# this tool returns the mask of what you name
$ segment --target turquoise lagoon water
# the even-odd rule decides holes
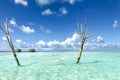
[[[84,51],[82,55],[81,62],[80,64],[75,64],[78,53],[79,52],[38,52],[32,53],[22,52],[17,54],[17,55],[22,66],[20,67],[17,66],[13,56],[12,53],[8,52],[0,52],[0,80],[120,80],[120,52],[109,52],[111,51],[94,52]]]

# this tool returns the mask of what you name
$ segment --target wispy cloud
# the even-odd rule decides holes
[[[118,20],[114,20],[113,27],[115,28],[119,27]]]
[[[86,50],[119,50],[120,48],[120,44],[116,43],[118,44],[114,43],[89,43],[88,45],[83,48]]]
[[[33,47],[34,46],[29,43],[27,43],[23,41],[20,39],[16,39],[15,42],[16,42],[15,47],[16,49],[19,48],[23,50],[23,51],[27,51]]]
[[[36,25],[34,23],[30,22],[27,24],[31,26]]]
[[[41,14],[44,15],[51,15],[55,13],[53,12],[49,9],[44,10]]]
[[[14,32],[14,30],[10,28],[9,27],[9,32]]]
[[[20,28],[23,32],[28,34],[36,32],[33,30],[35,29],[33,29],[28,26],[22,25]]]
[[[44,27],[42,26],[40,26],[39,30],[40,28],[40,31],[44,32]]]
[[[48,34],[52,32],[50,29],[45,30],[46,33]]]
[[[14,0],[15,4],[20,4],[24,6],[28,6],[28,4],[27,0]]]
[[[41,27],[39,28],[41,32],[48,34],[49,34],[53,31],[49,29],[45,29],[43,26],[39,26]]]
[[[0,51],[8,51],[9,49],[9,45],[5,43],[0,43]]]
[[[68,13],[67,9],[64,7],[60,8],[59,11],[62,12],[60,13],[64,15]]]

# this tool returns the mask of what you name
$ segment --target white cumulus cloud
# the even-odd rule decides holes
[[[22,41],[23,40],[18,39],[14,42],[21,43]]]
[[[20,28],[23,32],[28,34],[36,32],[33,30],[35,29],[33,29],[28,26],[22,25]]]
[[[52,41],[50,41],[46,44],[49,46],[60,45],[60,42],[56,40]]]
[[[9,23],[15,27],[16,25],[17,27],[17,24],[14,17],[13,16],[9,22]]]
[[[80,37],[76,34],[78,33],[74,33],[71,37],[69,37],[62,41],[61,42],[57,40],[54,40],[47,42],[43,40],[39,40],[38,42],[34,43],[28,43],[24,42],[20,39],[15,40],[16,44],[15,45],[16,48],[19,48],[23,50],[23,51],[27,51],[32,48],[33,48],[38,51],[79,51],[80,45],[82,43],[78,42],[77,43],[77,39]],[[104,42],[103,44],[104,39],[103,38],[102,36],[98,36],[94,43],[86,42],[84,46],[84,50],[120,50],[120,44],[116,43],[106,43]],[[4,47],[3,48],[3,44],[0,44],[0,50],[8,50],[9,47],[7,43],[7,47],[4,43]],[[6,36],[5,38],[3,35],[2,40],[6,40]],[[102,43],[98,43],[98,42],[102,42]]]
[[[62,3],[66,3],[64,2],[69,3],[72,5],[76,3],[76,2],[80,2],[84,0],[36,0],[36,3],[40,5],[41,6],[47,5],[57,2]]]
[[[103,43],[104,41],[102,36],[98,36],[97,39],[98,44],[99,43]]]
[[[35,44],[42,48],[43,47],[47,46],[46,45],[46,42],[42,40],[39,41]]]
[[[42,14],[43,15],[52,15],[54,13],[49,9],[47,9],[43,11]]]
[[[71,4],[74,4],[76,0],[69,0],[70,5]]]
[[[57,15],[57,14],[60,15],[64,15],[68,13],[67,9],[64,7],[63,7],[59,9],[59,12],[53,11],[51,9],[47,9],[43,11],[42,12],[41,14],[46,16],[49,15],[54,15],[52,14]]]
[[[7,39],[4,35],[2,38],[3,41],[6,41]]]
[[[117,20],[114,20],[113,27],[116,28],[119,26],[119,25]]]
[[[28,4],[27,0],[14,0],[15,4],[20,4],[24,6],[27,6]]]
[[[57,0],[36,0],[36,1],[40,6],[43,5],[41,6],[46,5],[47,5],[52,3],[56,1]]]
[[[66,41],[61,42],[62,45],[69,45],[77,39],[79,38],[77,37],[79,37],[77,33],[74,33],[72,37],[70,39],[70,37],[65,40]]]
[[[67,49],[72,50],[76,50],[74,49],[79,48],[78,45],[76,47],[76,42],[75,42],[78,38],[78,37],[77,33],[74,33],[72,37],[67,38],[66,40],[61,42],[56,40],[51,41],[47,42],[46,42],[42,40],[38,41],[36,44],[38,49],[41,50],[52,50],[52,51],[56,50],[60,51],[58,50],[69,50]]]
[[[67,0],[69,3],[73,5],[74,3],[82,1],[83,0]]]

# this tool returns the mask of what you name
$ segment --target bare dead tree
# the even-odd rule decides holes
[[[20,66],[20,65],[19,61],[15,52],[14,46],[12,42],[11,37],[9,31],[7,18],[5,24],[4,22],[5,26],[5,29],[3,29],[0,25],[0,28],[6,35],[7,40],[12,51],[15,59],[17,63],[18,66]]]
[[[85,18],[84,27],[82,31],[82,24],[81,26],[78,22],[78,33],[80,37],[81,42],[80,51],[78,55],[78,57],[76,63],[80,63],[79,62],[81,58],[82,53],[84,44],[86,40],[92,36],[93,35],[86,35],[87,31],[86,26],[87,28],[87,18]]]

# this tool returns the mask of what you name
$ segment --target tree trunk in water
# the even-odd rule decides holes
[[[79,62],[81,58],[82,53],[84,44],[85,41],[83,41],[80,48],[80,53],[79,51],[78,57],[76,63],[80,63]]]
[[[20,64],[15,52],[15,51],[11,38],[9,33],[8,22],[6,18],[5,27],[7,29],[4,30],[1,26],[0,28],[6,35],[7,40],[12,51],[15,59],[17,63],[18,66],[20,66]]]
[[[11,40],[10,41],[7,35],[7,39],[10,47],[13,53],[13,54],[18,66],[20,66],[20,64],[15,52],[14,47]]]

